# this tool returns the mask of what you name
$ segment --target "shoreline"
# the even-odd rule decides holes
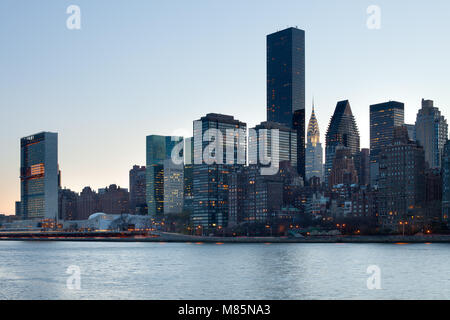
[[[253,244],[257,243],[268,244],[310,243],[385,243],[389,244],[438,243],[450,243],[450,235],[437,235],[403,236],[399,235],[379,236],[309,236],[304,238],[284,237],[223,237],[193,236],[169,233],[162,233],[157,235],[143,236],[123,236],[119,237],[98,235],[94,236],[79,237],[75,236],[56,236],[39,234],[30,236],[26,235],[0,235],[0,241],[51,241],[94,242],[143,242],[166,243],[188,243],[237,244]]]

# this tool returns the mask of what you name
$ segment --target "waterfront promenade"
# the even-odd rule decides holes
[[[450,243],[450,235],[416,235],[412,236],[392,235],[384,235],[362,236],[355,235],[325,236],[285,237],[229,237],[207,236],[196,236],[179,234],[162,232],[137,232],[127,231],[125,232],[97,232],[81,233],[59,232],[0,232],[0,241],[94,241],[117,242],[164,242],[197,243],[214,243],[218,244],[231,243]]]

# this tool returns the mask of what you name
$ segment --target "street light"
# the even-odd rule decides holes
[[[405,225],[409,224],[408,223],[407,221],[404,222],[400,221],[399,224],[402,225],[403,232],[402,233],[404,238],[405,234]]]

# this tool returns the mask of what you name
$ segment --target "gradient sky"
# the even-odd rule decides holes
[[[192,121],[209,112],[230,114],[252,126],[266,119],[266,35],[290,26],[297,26],[306,31],[306,61],[307,121],[310,114],[313,94],[323,142],[327,126],[338,100],[349,99],[360,130],[362,147],[369,147],[369,105],[395,99],[406,104],[406,122],[413,123],[422,98],[433,99],[446,117],[450,118],[449,63],[450,4],[448,0],[417,1],[343,0],[328,1],[284,0],[180,0],[176,1],[124,0],[43,0],[39,1],[1,0],[0,5],[0,168],[0,213],[14,213],[14,202],[20,199],[19,173],[20,159],[19,138],[41,131],[59,132],[59,161],[62,172],[62,185],[78,192],[87,184],[96,189],[114,183],[128,188],[128,172],[133,164],[145,165],[145,136],[151,134],[192,134]],[[66,25],[66,9],[71,3],[81,7],[81,30],[67,30]],[[381,8],[381,30],[369,30],[366,25],[368,6],[373,4]]]

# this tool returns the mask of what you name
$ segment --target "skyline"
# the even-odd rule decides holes
[[[145,165],[145,137],[150,134],[177,135],[184,131],[186,137],[192,136],[192,121],[209,112],[228,114],[252,127],[266,119],[265,53],[266,35],[289,26],[297,26],[306,31],[306,120],[311,116],[311,101],[314,96],[322,143],[337,101],[349,99],[361,134],[361,147],[369,147],[369,105],[393,100],[405,103],[405,123],[414,123],[421,99],[432,99],[445,117],[449,118],[450,95],[443,89],[446,83],[434,77],[427,78],[428,86],[423,83],[424,75],[446,73],[444,54],[448,45],[443,43],[439,52],[428,52],[430,59],[415,60],[418,65],[407,65],[414,56],[422,57],[423,51],[411,52],[408,60],[394,37],[412,26],[409,22],[398,24],[389,12],[402,6],[381,1],[382,16],[382,30],[370,30],[365,26],[367,5],[356,3],[339,5],[343,15],[350,15],[353,20],[334,28],[335,17],[313,21],[306,14],[284,12],[274,23],[264,23],[264,19],[256,16],[252,28],[238,18],[238,25],[212,23],[212,30],[196,30],[204,36],[222,35],[216,38],[200,37],[190,34],[180,40],[174,32],[177,28],[165,30],[157,29],[169,38],[192,46],[179,48],[180,56],[168,56],[164,46],[157,47],[158,53],[144,50],[150,48],[146,37],[143,42],[137,35],[156,35],[149,27],[157,22],[148,18],[154,13],[156,20],[164,21],[164,15],[140,8],[136,3],[125,6],[108,3],[108,12],[101,11],[102,0],[92,5],[85,1],[77,1],[82,11],[82,30],[70,31],[65,28],[66,11],[69,1],[47,6],[50,11],[32,10],[39,5],[5,1],[0,6],[1,13],[7,3],[15,10],[1,20],[5,25],[0,34],[11,50],[0,54],[5,77],[0,78],[0,85],[6,89],[0,99],[2,119],[8,119],[8,124],[2,126],[0,145],[5,154],[0,161],[0,213],[14,214],[14,202],[20,199],[19,177],[19,139],[35,132],[46,131],[58,132],[60,136],[60,166],[62,173],[62,185],[78,192],[87,184],[96,189],[113,183],[128,187],[128,173],[134,164]],[[406,72],[404,78],[387,80],[386,76],[396,63],[399,70],[417,72],[414,76]],[[111,24],[109,14],[118,15],[121,9],[130,15],[126,21],[115,21],[117,25]],[[420,47],[440,48],[438,42],[420,36]],[[347,42],[367,37],[374,47],[364,42],[346,51]],[[315,15],[322,5],[296,4],[285,0],[294,8],[306,6]],[[113,52],[115,42],[123,47],[123,40],[133,44],[126,50]],[[383,54],[377,44],[393,44],[392,52]],[[330,41],[335,52],[320,50],[324,40]],[[230,6],[250,10],[252,5],[232,2]],[[31,28],[40,18],[48,23],[42,28]],[[47,41],[48,46],[34,47],[36,38]],[[8,26],[19,32],[16,38],[8,37]],[[430,18],[423,27],[430,28],[440,20]],[[228,48],[236,46],[236,41],[247,50],[236,52]],[[370,58],[354,60],[358,52],[368,54]],[[161,59],[168,64],[149,63],[152,57]],[[396,12],[405,16],[417,15],[418,11]],[[437,5],[434,12],[437,16],[446,10]],[[406,38],[419,31],[411,27],[406,34]],[[117,30],[125,26],[140,34]],[[209,9],[220,9],[221,4],[208,4]],[[328,70],[332,61],[340,63],[332,71]],[[167,50],[175,48],[156,37],[159,44],[167,44]],[[209,25],[203,21],[195,23],[195,28]],[[228,12],[221,14],[212,10],[226,21]],[[181,65],[188,75],[177,73]],[[342,42],[332,36],[339,31]],[[97,16],[98,22],[93,22],[93,7]],[[249,27],[239,34],[242,23]],[[421,6],[416,3],[409,6],[419,10]],[[155,81],[146,85],[146,76]],[[158,109],[152,104],[155,100],[162,107]],[[327,28],[316,28],[321,21]],[[171,95],[173,86],[179,94]],[[24,18],[13,21],[17,14]],[[196,14],[194,5],[189,14]],[[199,76],[193,80],[189,79],[192,74]],[[441,6],[450,8],[448,4],[440,2]],[[162,3],[159,10],[168,9]],[[201,42],[204,53],[197,47]],[[434,39],[439,38],[433,28]],[[265,2],[267,11],[272,6]],[[134,80],[129,85],[127,76]],[[328,18],[330,13],[320,11]],[[103,50],[102,44],[112,51]],[[361,79],[368,80],[365,87]],[[85,158],[77,159],[81,153]]]

